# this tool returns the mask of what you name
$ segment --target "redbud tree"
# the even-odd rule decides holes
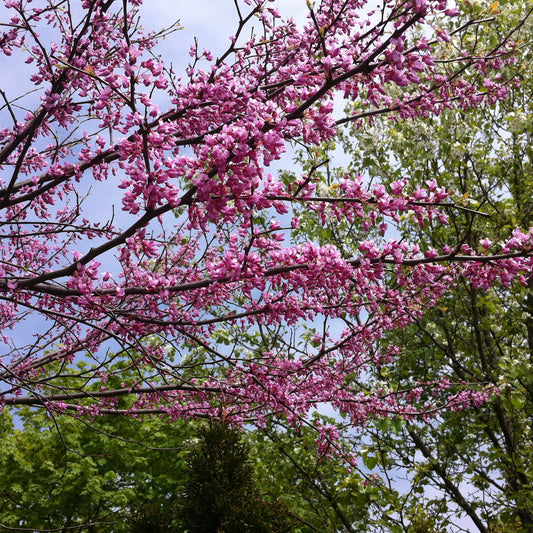
[[[324,404],[343,415],[351,427],[362,427],[371,416],[428,417],[442,409],[458,409],[484,401],[492,391],[443,380],[402,390],[362,382],[369,364],[383,368],[402,353],[398,346],[377,349],[382,332],[413,323],[463,276],[482,288],[497,283],[527,282],[533,263],[533,231],[516,228],[505,242],[475,250],[455,241],[440,250],[423,249],[390,229],[401,219],[416,225],[447,222],[446,211],[456,208],[452,194],[433,180],[413,187],[407,176],[386,186],[347,172],[322,196],[315,175],[321,160],[291,177],[277,174],[271,165],[299,144],[310,150],[333,139],[342,123],[360,124],[385,113],[393,120],[416,120],[451,106],[469,107],[495,104],[506,97],[509,79],[499,71],[514,64],[516,47],[510,32],[496,47],[476,56],[460,48],[463,35],[485,21],[470,22],[447,32],[447,22],[459,11],[445,0],[337,0],[307,1],[308,15],[303,27],[282,16],[275,1],[234,0],[235,28],[219,58],[193,44],[189,67],[180,77],[157,52],[158,41],[176,27],[155,34],[143,29],[139,19],[141,0],[84,0],[78,4],[57,0],[6,0],[2,15],[0,41],[3,73],[29,73],[24,82],[5,85],[1,93],[0,165],[0,294],[2,343],[0,400],[3,408],[27,404],[77,416],[162,414],[170,418],[217,417],[237,423],[261,423],[280,418],[297,427]],[[346,257],[334,242],[295,239],[303,212],[314,214],[318,226],[332,220],[361,228],[357,256]],[[328,447],[337,437],[335,428],[322,425],[320,446]],[[343,100],[355,103],[347,116],[338,110]]]

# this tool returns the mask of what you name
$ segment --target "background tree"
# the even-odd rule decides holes
[[[395,519],[400,530],[413,531],[423,512],[437,527],[460,529],[459,515],[467,516],[478,531],[533,531],[531,422],[533,414],[531,370],[533,351],[533,321],[532,278],[528,276],[521,287],[503,283],[486,290],[485,280],[461,280],[429,311],[409,327],[385,333],[381,344],[401,346],[401,354],[389,368],[370,368],[366,378],[388,390],[418,390],[423,403],[431,398],[419,385],[440,380],[492,386],[498,391],[489,401],[466,412],[444,411],[430,424],[408,421],[398,426],[382,420],[369,423],[362,441],[368,446],[385,483],[394,488],[399,477],[410,480],[396,504]],[[497,15],[490,25],[478,28],[445,53],[475,55],[492,48],[506,34],[522,45],[516,65],[509,70],[501,65],[501,78],[516,76],[505,101],[468,110],[445,109],[439,116],[401,122],[376,117],[373,123],[342,136],[342,146],[350,161],[349,172],[365,172],[371,180],[391,186],[408,177],[412,189],[434,179],[462,199],[463,210],[449,210],[449,225],[437,227],[433,221],[412,233],[408,214],[399,220],[393,232],[389,229],[384,239],[399,233],[418,242],[423,251],[455,242],[465,251],[484,249],[488,255],[499,246],[508,230],[517,225],[526,228],[532,227],[532,104],[530,64],[531,21],[527,21],[516,31],[511,30],[531,7],[522,2],[502,2],[498,4],[464,3],[464,17]],[[358,230],[331,222],[326,238],[342,244],[349,256],[359,240]],[[323,187],[335,187],[333,168],[322,172]],[[313,221],[309,218],[304,231],[311,231]]]
[[[8,412],[2,413],[0,475],[2,482],[0,513],[0,527],[6,531],[21,528],[36,530],[61,530],[94,532],[161,533],[192,531],[295,531],[302,518],[277,501],[275,478],[257,485],[249,456],[249,446],[240,433],[223,425],[202,428],[197,424],[169,423],[159,418],[128,420],[118,416],[95,420],[92,424],[67,416],[52,419],[41,411],[23,408],[17,412],[17,430]],[[263,454],[263,459],[273,465],[277,458]],[[293,498],[298,499],[297,489],[287,487]]]
[[[181,510],[182,523],[186,530],[192,533],[204,533],[273,532],[294,531],[294,521],[288,514],[287,509],[277,502],[264,499],[256,484],[249,456],[250,449],[238,431],[222,423],[217,423],[201,429],[199,443],[190,450],[187,459],[187,478]]]
[[[163,515],[171,516],[173,508],[183,489],[185,462],[184,455],[195,432],[191,424],[176,421],[172,424],[158,417],[133,419],[120,416],[90,420],[71,416],[50,416],[46,411],[23,407],[15,412],[14,419],[7,410],[2,413],[0,440],[0,477],[2,481],[0,496],[0,525],[5,529],[60,530],[94,532],[127,532],[131,530],[125,516],[137,509],[158,507]],[[86,390],[99,390],[102,383],[96,383]],[[111,376],[108,383],[112,384],[116,377]],[[83,364],[77,370],[83,374]]]
[[[271,486],[270,492],[287,505],[291,515],[298,518],[297,531],[304,533],[321,532],[325,533],[371,531],[380,520],[380,516],[388,507],[390,494],[369,481],[365,474],[356,468],[347,469],[344,457],[332,456],[326,458],[327,448],[317,449],[317,433],[314,428],[305,426],[295,432],[289,427],[270,427],[255,431],[248,436],[252,441],[252,455],[258,479],[261,486]],[[312,425],[330,425],[336,422],[318,413]],[[345,452],[359,453],[360,449],[350,450],[349,442],[345,441],[342,446]]]

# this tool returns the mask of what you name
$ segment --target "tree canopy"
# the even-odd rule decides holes
[[[507,219],[493,243],[490,228],[477,223],[482,205],[464,205],[469,185],[452,194],[452,177],[437,172],[487,133],[481,130],[468,140],[442,145],[434,162],[424,127],[447,127],[449,114],[477,109],[506,109],[523,68],[523,44],[517,35],[529,20],[529,12],[520,5],[500,33],[485,30],[500,10],[496,2],[483,14],[474,6],[466,19],[446,0],[385,0],[375,7],[362,0],[307,1],[308,15],[303,27],[283,18],[274,1],[234,0],[235,27],[226,50],[217,57],[193,45],[190,66],[181,78],[156,51],[156,43],[177,28],[173,26],[154,34],[143,29],[139,16],[140,0],[85,0],[80,3],[8,0],[0,36],[1,60],[5,72],[24,62],[28,86],[13,85],[1,90],[0,177],[0,323],[5,347],[0,365],[2,407],[43,407],[53,415],[69,413],[92,422],[101,415],[162,415],[172,420],[204,417],[266,427],[273,419],[304,429],[317,408],[327,404],[346,424],[318,423],[317,451],[324,457],[343,452],[338,442],[343,430],[355,430],[379,418],[394,426],[403,421],[431,429],[430,417],[484,405],[499,384],[498,379],[473,379],[470,371],[448,375],[439,365],[394,382],[387,379],[403,365],[401,336],[423,323],[426,310],[439,311],[460,285],[488,303],[502,290],[512,293],[531,284],[533,233],[526,216]],[[324,146],[334,141],[341,125],[351,124],[360,132],[385,118],[406,138],[398,160],[381,176],[372,161],[385,165],[388,158],[366,146],[359,164],[324,179]],[[294,147],[303,147],[309,158],[299,171],[276,174],[268,168]],[[518,179],[511,192],[527,213],[526,190]],[[467,233],[441,229],[463,217],[472,223]],[[465,154],[457,174],[481,172]],[[512,139],[523,120],[519,113],[509,124]],[[527,397],[519,392],[508,400],[516,409]],[[339,114],[337,101],[351,102],[346,114]],[[345,452],[345,459],[355,467],[357,458]],[[94,197],[99,208],[85,211]],[[457,343],[469,342],[460,330]],[[500,147],[484,144],[490,154]]]
[[[372,467],[379,471],[385,485],[400,478],[408,480],[396,505],[398,524],[405,525],[421,513],[436,527],[461,527],[461,514],[477,531],[530,531],[533,524],[531,489],[533,479],[531,449],[533,322],[530,276],[523,285],[498,284],[487,290],[473,280],[460,280],[438,303],[410,326],[386,333],[380,342],[401,346],[401,354],[390,368],[370,370],[373,378],[392,390],[414,387],[419,383],[444,379],[494,387],[495,393],[488,402],[467,411],[444,411],[429,424],[411,421],[395,426],[378,421],[367,426],[358,446],[366,445],[374,459]],[[523,44],[507,98],[493,105],[466,110],[448,108],[436,117],[396,122],[378,117],[369,125],[343,132],[339,141],[350,158],[350,172],[367,171],[372,178],[388,185],[410,173],[412,185],[434,178],[461,199],[462,210],[449,211],[449,224],[437,227],[433,222],[422,229],[414,229],[406,219],[398,221],[398,231],[410,234],[423,250],[444,247],[451,239],[468,248],[495,250],[514,226],[532,227],[531,76],[531,21],[515,28],[528,6],[518,1],[499,4],[497,18],[461,45],[471,47],[471,53],[488,48],[515,27],[514,39]],[[342,228],[330,226],[331,237],[348,248],[354,238]],[[462,17],[483,17],[488,14],[477,4],[465,5]],[[323,186],[329,185],[323,172]],[[509,74],[504,67],[501,76]]]

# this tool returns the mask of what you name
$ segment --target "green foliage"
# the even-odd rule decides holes
[[[240,433],[227,425],[214,423],[200,431],[200,441],[187,455],[187,478],[181,511],[183,527],[190,533],[271,533],[291,530],[287,510],[278,503],[266,500],[257,488],[249,458],[249,446],[241,437]]]
[[[132,509],[126,519],[129,533],[179,533],[181,528],[175,525],[176,514],[175,506],[162,505],[161,503],[146,503],[141,506]]]
[[[173,499],[180,492],[181,472],[184,466],[182,449],[191,431],[185,424],[169,425],[158,418],[142,420],[117,417],[97,419],[92,423],[65,415],[51,418],[46,411],[38,411],[25,408],[17,412],[16,425],[5,411],[0,416],[0,470],[1,488],[0,523],[8,527],[23,527],[33,529],[48,529],[74,527],[84,531],[112,532],[117,533],[130,531],[123,517],[132,505],[140,506]]]
[[[462,282],[413,326],[384,335],[382,343],[402,346],[402,354],[386,373],[376,370],[368,373],[368,382],[379,380],[394,388],[408,389],[418,384],[446,377],[453,383],[467,383],[474,388],[492,384],[500,391],[488,403],[468,411],[445,410],[433,424],[405,424],[400,432],[376,420],[368,429],[367,448],[386,450],[386,455],[368,455],[366,465],[379,468],[384,478],[398,476],[410,478],[410,485],[398,501],[397,512],[408,531],[433,530],[454,526],[460,514],[467,515],[480,531],[530,531],[533,526],[533,453],[531,423],[533,412],[533,279],[525,286],[497,287],[485,292]],[[466,110],[444,109],[440,116],[422,120],[398,122],[377,118],[372,125],[340,135],[353,172],[365,172],[369,179],[388,183],[408,176],[411,188],[433,179],[455,193],[453,199],[459,208],[447,210],[450,225],[411,231],[411,238],[423,250],[453,242],[484,254],[483,238],[491,239],[490,252],[498,252],[500,243],[517,224],[527,229],[533,225],[533,101],[530,47],[524,45],[518,52],[516,65],[502,68],[498,75],[516,80],[509,83],[509,99],[491,107]],[[474,28],[462,45],[476,55],[490,49],[530,8],[529,3],[516,1],[495,3],[492,9],[500,11],[492,23]],[[532,41],[533,31],[530,18],[512,36],[519,44]],[[486,17],[482,2],[463,2],[463,7],[469,16]],[[405,220],[398,224],[405,235]],[[443,507],[443,498],[451,504]]]
[[[260,431],[239,433],[219,424],[198,431],[198,422],[171,422],[157,417],[136,418],[117,416],[98,417],[92,420],[64,415],[53,416],[44,409],[22,408],[15,413],[15,421],[6,410],[0,417],[0,523],[9,528],[46,529],[72,528],[76,531],[110,533],[209,531],[252,531],[305,533],[315,531],[343,531],[357,531],[350,524],[364,524],[375,487],[365,486],[359,473],[348,474],[342,458],[327,461],[317,454],[314,431],[307,429],[296,435],[285,430],[277,433],[272,441]],[[281,339],[275,335],[256,338],[243,335],[243,354],[267,339],[274,343]],[[75,389],[81,377],[64,375],[64,381]],[[119,386],[112,374],[107,383],[110,388]],[[99,390],[103,383],[92,383],[92,388]],[[127,406],[128,398],[121,398],[121,407]]]
[[[244,532],[249,531],[308,533],[312,532],[365,531],[369,523],[369,507],[383,501],[382,487],[366,484],[365,479],[358,471],[347,472],[344,460],[340,457],[326,460],[317,453],[315,431],[304,427],[297,435],[284,429],[240,433],[222,425],[201,428],[193,421],[168,423],[159,418],[131,419],[118,416],[98,418],[91,423],[65,415],[53,418],[45,411],[26,408],[17,412],[15,424],[7,411],[0,416],[0,523],[9,528],[48,529],[74,528],[73,531],[100,533],[168,533],[190,531]]]
[[[295,533],[311,533],[317,531],[325,533],[370,531],[372,506],[379,506],[383,500],[382,487],[368,482],[364,474],[354,468],[348,470],[345,457],[335,455],[326,459],[317,450],[317,435],[314,429],[304,426],[296,432],[287,428],[269,428],[251,433],[249,437],[252,441],[252,457],[257,478],[262,486],[272,486],[275,491],[274,496],[284,502],[298,523],[294,529]],[[324,422],[331,423],[334,421],[317,415]],[[347,443],[346,451],[350,451]]]

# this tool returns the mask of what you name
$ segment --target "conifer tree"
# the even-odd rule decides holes
[[[200,431],[200,441],[190,453],[188,460],[188,476],[182,508],[183,526],[189,533],[273,533],[291,530],[287,510],[275,502],[270,502],[264,499],[256,484],[249,456],[249,446],[241,437],[240,433],[223,423],[214,423]]]

